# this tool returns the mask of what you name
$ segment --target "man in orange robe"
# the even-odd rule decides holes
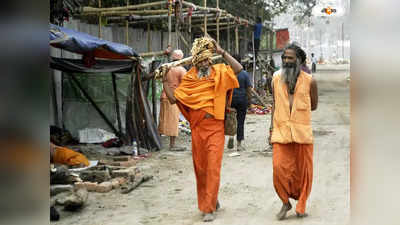
[[[194,41],[192,52],[192,62],[194,66],[186,73],[177,89],[173,92],[164,80],[164,89],[169,100],[172,104],[176,103],[184,116],[190,123],[192,134],[192,154],[197,185],[197,194],[199,210],[204,213],[203,221],[207,222],[215,219],[215,215],[213,212],[219,208],[218,195],[220,180],[220,172],[225,140],[224,129],[224,119],[227,101],[230,101],[232,96],[227,96],[227,92],[239,86],[236,76],[242,69],[241,64],[219,46],[213,39],[207,38],[199,38]],[[230,65],[220,64],[211,65],[211,57],[214,50],[224,58]]]
[[[184,148],[175,146],[175,140],[178,135],[178,128],[180,112],[176,104],[172,104],[169,102],[164,90],[163,90],[161,95],[160,102],[159,128],[158,126],[159,133],[170,137],[170,147],[169,145],[170,150],[181,150]],[[178,66],[170,68],[170,69],[166,75],[166,79],[169,87],[174,91],[178,86],[181,81],[182,77],[187,73],[186,69],[182,66]],[[183,52],[180,50],[174,50],[171,55],[171,58],[174,62],[183,58]]]
[[[301,48],[292,44],[286,47],[282,56],[282,70],[274,75],[272,82],[273,98],[273,105],[270,132],[270,141],[273,145],[273,182],[275,190],[283,204],[281,211],[277,214],[277,218],[281,220],[285,218],[287,213],[292,207],[289,198],[298,200],[296,207],[296,213],[298,217],[304,217],[308,215],[305,213],[306,203],[307,199],[311,191],[313,175],[313,138],[311,124],[311,112],[317,108],[318,98],[317,84],[314,78],[309,74],[301,70],[301,63],[306,54]]]

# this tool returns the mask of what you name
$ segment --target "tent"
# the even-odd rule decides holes
[[[74,59],[63,57],[50,57],[50,68],[55,70],[62,71],[63,76],[62,83],[63,87],[62,96],[62,102],[56,102],[53,95],[53,101],[57,105],[62,104],[63,122],[63,128],[67,129],[76,137],[79,130],[86,128],[101,128],[113,133],[126,144],[132,144],[134,139],[139,146],[150,150],[155,149],[161,149],[160,136],[150,110],[149,104],[142,84],[141,67],[139,61],[139,56],[131,47],[121,44],[111,42],[80,32],[50,24],[49,36],[51,46],[60,49],[81,55],[81,59]]]

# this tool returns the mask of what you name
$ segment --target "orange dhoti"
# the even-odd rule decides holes
[[[215,212],[220,182],[220,172],[224,147],[225,138],[224,133],[224,121],[212,118],[208,118],[200,121],[196,126],[192,128],[192,154],[195,173],[196,176],[198,204],[199,210],[205,213]]]
[[[175,90],[174,95],[177,100],[177,106],[185,118],[189,121],[192,134],[192,153],[197,186],[198,208],[205,213],[210,213],[216,210],[216,206],[220,182],[220,172],[224,147],[225,138],[224,131],[224,120],[226,101],[232,98],[230,93],[227,97],[228,90],[239,87],[237,79],[233,71],[230,67],[223,64],[212,65],[210,75],[206,78],[197,78],[197,67],[192,67],[187,74],[183,77],[179,87]]]
[[[159,125],[158,129],[160,134],[163,134],[167,136],[174,136],[174,137],[178,136],[179,130],[178,131],[179,117],[180,113],[178,108],[175,104],[171,104],[166,98],[162,98],[161,100],[160,107]]]
[[[308,197],[311,191],[313,176],[313,144],[303,144],[293,143],[285,144],[273,143],[273,182],[275,190],[283,203],[288,203],[290,197],[298,201],[296,208],[296,212],[303,214],[305,213],[306,203]]]

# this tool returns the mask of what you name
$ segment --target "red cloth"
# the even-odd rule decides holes
[[[276,49],[282,49],[286,46],[289,41],[289,33],[288,29],[283,29],[276,31]]]

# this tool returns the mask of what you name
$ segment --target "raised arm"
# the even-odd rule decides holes
[[[317,83],[315,79],[313,78],[312,78],[310,90],[311,102],[311,110],[313,111],[317,109],[318,103],[318,92]]]
[[[213,41],[216,48],[216,53],[222,55],[222,56],[228,63],[232,68],[236,75],[240,74],[239,73],[243,68],[241,64],[227,52],[223,49],[220,46],[214,39]]]

